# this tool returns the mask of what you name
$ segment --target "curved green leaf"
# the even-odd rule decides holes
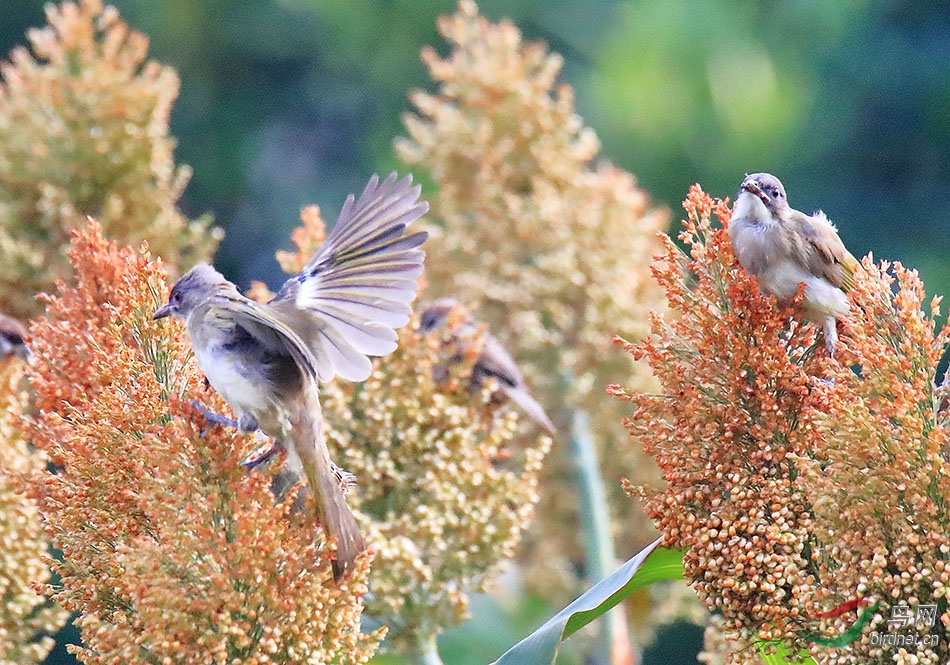
[[[852,627],[837,637],[830,638],[826,638],[822,636],[803,633],[799,634],[807,640],[816,644],[835,648],[849,645],[859,637],[865,626],[871,619],[881,604],[876,602],[874,605],[863,611]]]
[[[535,631],[519,642],[501,656],[493,665],[549,665],[554,662],[562,641],[608,611],[637,590],[660,580],[678,579],[683,576],[682,552],[659,547],[659,538],[579,597]]]

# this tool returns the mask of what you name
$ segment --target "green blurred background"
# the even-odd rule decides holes
[[[809,212],[820,207],[837,223],[852,253],[900,260],[919,269],[933,292],[946,292],[950,284],[942,249],[950,235],[946,198],[950,173],[950,4],[847,0],[833,2],[693,0],[618,2],[614,0],[485,0],[481,12],[493,19],[510,16],[529,38],[543,40],[566,58],[564,77],[576,90],[578,111],[603,139],[603,155],[635,174],[654,199],[677,210],[689,185],[697,181],[717,196],[733,196],[744,173],[769,169],[785,181],[793,206]],[[114,3],[129,23],[151,36],[151,56],[178,69],[183,85],[172,119],[178,161],[193,165],[195,174],[181,204],[191,217],[210,210],[228,234],[218,257],[219,267],[244,287],[253,278],[280,281],[272,249],[284,245],[302,204],[317,202],[333,217],[347,192],[360,188],[370,172],[396,167],[390,142],[400,132],[408,89],[429,84],[418,55],[423,44],[442,45],[435,28],[436,17],[454,10],[451,0],[118,0]],[[24,42],[24,29],[44,23],[41,0],[1,0],[0,53]]]
[[[821,207],[835,222],[852,253],[897,260],[919,269],[932,294],[948,292],[950,277],[943,251],[950,233],[946,203],[950,170],[950,3],[844,0],[834,2],[695,0],[621,2],[614,0],[484,0],[480,11],[493,20],[510,16],[529,39],[541,39],[565,57],[564,81],[575,87],[577,110],[602,138],[602,155],[634,173],[654,200],[675,210],[694,181],[715,195],[732,197],[745,172],[769,170],[784,180],[793,206],[808,212]],[[177,68],[183,84],[172,118],[172,132],[178,139],[177,160],[195,168],[181,205],[190,217],[210,211],[227,233],[216,264],[243,288],[256,278],[274,285],[282,281],[273,250],[286,246],[302,205],[316,202],[332,220],[346,194],[362,187],[370,173],[398,167],[392,150],[411,87],[431,87],[418,55],[424,44],[446,51],[435,29],[436,17],[454,10],[450,0],[114,0],[125,20],[151,37],[151,57]],[[483,663],[498,654],[497,644],[533,628],[547,615],[547,608],[517,608],[524,625],[498,619],[497,610],[480,608],[475,624],[453,635],[459,656],[445,653],[447,663]],[[45,23],[41,0],[0,0],[0,54],[25,41],[25,29]],[[647,662],[674,663],[673,655],[648,655]],[[680,630],[660,640],[670,646],[685,634]]]

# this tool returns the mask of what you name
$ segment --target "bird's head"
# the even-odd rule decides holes
[[[766,173],[755,173],[746,176],[740,186],[739,197],[744,193],[749,193],[760,199],[767,209],[774,214],[788,208],[788,204],[785,190],[780,180],[772,174]]]
[[[231,284],[217,271],[208,264],[202,263],[193,267],[175,283],[170,292],[168,303],[156,310],[152,318],[158,319],[170,316],[186,321],[194,309],[223,287],[227,287]]]
[[[453,310],[460,306],[459,302],[453,298],[442,298],[433,302],[424,310],[420,316],[419,330],[425,335],[435,329],[440,327],[445,324]]]

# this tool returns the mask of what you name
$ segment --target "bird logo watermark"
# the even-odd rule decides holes
[[[913,608],[909,605],[900,604],[890,607],[890,617],[885,623],[888,630],[876,630],[869,633],[871,647],[896,648],[936,647],[939,642],[939,635],[922,631],[935,626],[937,615],[937,605],[918,605]],[[833,648],[839,648],[849,645],[860,637],[865,627],[879,608],[880,603],[872,603],[866,599],[855,599],[843,603],[828,611],[815,615],[816,619],[836,618],[864,606],[869,606],[861,612],[850,628],[836,637],[827,637],[805,633],[800,634],[803,638],[812,643]]]

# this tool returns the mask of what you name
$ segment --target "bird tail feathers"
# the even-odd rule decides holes
[[[291,418],[289,437],[314,496],[314,503],[319,521],[328,535],[336,539],[336,554],[333,564],[334,578],[338,580],[352,571],[357,557],[365,548],[365,543],[356,520],[346,502],[338,471],[330,459],[323,432],[323,423],[316,383],[308,380],[309,385],[300,391],[301,397],[297,401],[296,408]]]
[[[525,388],[516,386],[513,387],[500,383],[502,389],[510,399],[516,403],[525,413],[539,424],[546,433],[552,436],[556,434],[556,428],[542,407],[529,393]]]

